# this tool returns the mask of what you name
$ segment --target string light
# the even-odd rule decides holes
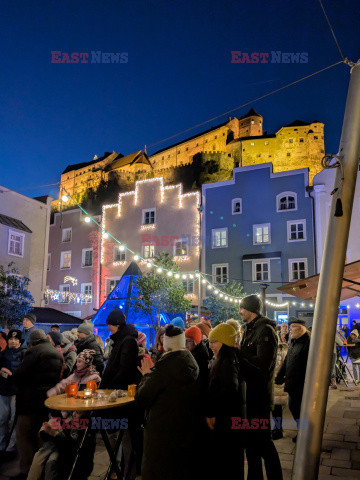
[[[62,197],[62,201],[65,203],[67,203],[69,199],[67,195],[63,195]]]
[[[68,303],[72,302],[77,303],[90,303],[92,300],[92,294],[85,294],[77,293],[66,291],[61,291],[49,289],[45,289],[45,297],[48,302],[50,298],[53,301],[59,301],[59,303]]]
[[[167,274],[167,276],[171,277],[173,275],[171,271],[168,271]]]
[[[86,223],[90,223],[91,220],[90,217],[86,216],[84,219],[84,220]]]
[[[136,261],[138,261],[140,257],[138,256],[140,255],[135,254],[137,255],[134,255],[133,259]]]
[[[153,267],[151,266],[153,265],[149,262],[145,265],[149,268]]]

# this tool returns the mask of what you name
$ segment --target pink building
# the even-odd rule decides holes
[[[181,277],[188,296],[192,301],[193,306],[197,305],[198,298],[197,294],[198,290],[194,277],[190,278],[189,273],[199,269],[200,241],[200,192],[182,193],[182,184],[165,186],[163,178],[154,178],[135,182],[134,191],[119,194],[118,203],[103,206],[102,220],[104,229],[112,235],[102,235],[101,246],[101,304],[114,287],[134,257],[128,250],[122,248],[111,236],[115,238],[145,260],[139,260],[139,266],[142,271],[148,270],[147,264],[152,262],[157,252],[168,252],[178,264],[182,273]]]
[[[99,308],[100,261],[99,254],[99,228],[92,222],[87,223],[81,210],[77,208],[59,213],[55,213],[53,222],[50,226],[47,272],[47,289],[51,292],[47,296],[48,306],[80,318],[84,318],[95,313],[93,308]]]

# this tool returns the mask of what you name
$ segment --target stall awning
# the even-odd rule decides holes
[[[278,287],[278,290],[301,299],[308,300],[315,300],[316,298],[320,274],[318,274]],[[341,294],[341,302],[356,296],[360,296],[360,260],[345,265],[343,279]]]

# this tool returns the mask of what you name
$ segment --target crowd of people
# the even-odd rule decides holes
[[[158,329],[155,342],[149,352],[146,347],[146,335],[127,322],[123,311],[115,306],[106,319],[110,335],[105,344],[93,332],[94,324],[85,321],[76,329],[60,332],[59,325],[53,325],[48,334],[37,328],[35,315],[29,312],[23,319],[23,330],[13,329],[1,336],[6,344],[0,344],[0,460],[9,458],[18,451],[20,472],[14,479],[53,480],[65,478],[70,470],[76,449],[81,440],[81,430],[64,426],[80,416],[79,412],[61,412],[63,424],[54,421],[44,403],[47,398],[64,392],[68,384],[76,382],[81,390],[91,379],[102,389],[127,390],[128,385],[137,384],[135,403],[125,408],[106,410],[107,415],[126,417],[128,426],[122,441],[122,461],[125,468],[124,478],[130,479],[140,475],[143,480],[173,480],[223,477],[224,465],[228,476],[243,479],[245,453],[248,466],[247,480],[263,480],[263,462],[267,479],[273,480],[283,479],[280,461],[274,442],[283,436],[283,407],[288,404],[295,422],[299,422],[311,335],[303,320],[291,316],[288,323],[277,327],[276,322],[261,315],[262,305],[258,295],[248,295],[241,300],[239,311],[242,322],[232,319],[214,326],[204,316],[197,325],[187,326],[179,316]],[[334,351],[347,340],[355,378],[360,379],[360,326],[353,325],[351,331],[337,332]],[[84,442],[73,478],[86,479],[92,472],[96,438],[89,432]],[[334,368],[335,354],[329,384],[334,389]],[[118,478],[114,469],[110,478]]]

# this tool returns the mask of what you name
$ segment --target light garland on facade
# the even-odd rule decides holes
[[[92,295],[88,294],[84,294],[65,291],[61,291],[49,289],[45,289],[45,296],[47,300],[51,299],[53,301],[59,301],[59,303],[90,303],[92,300]]]
[[[157,229],[156,228],[157,226],[155,222],[154,224],[144,225],[143,224],[140,228],[140,231],[144,231]]]

